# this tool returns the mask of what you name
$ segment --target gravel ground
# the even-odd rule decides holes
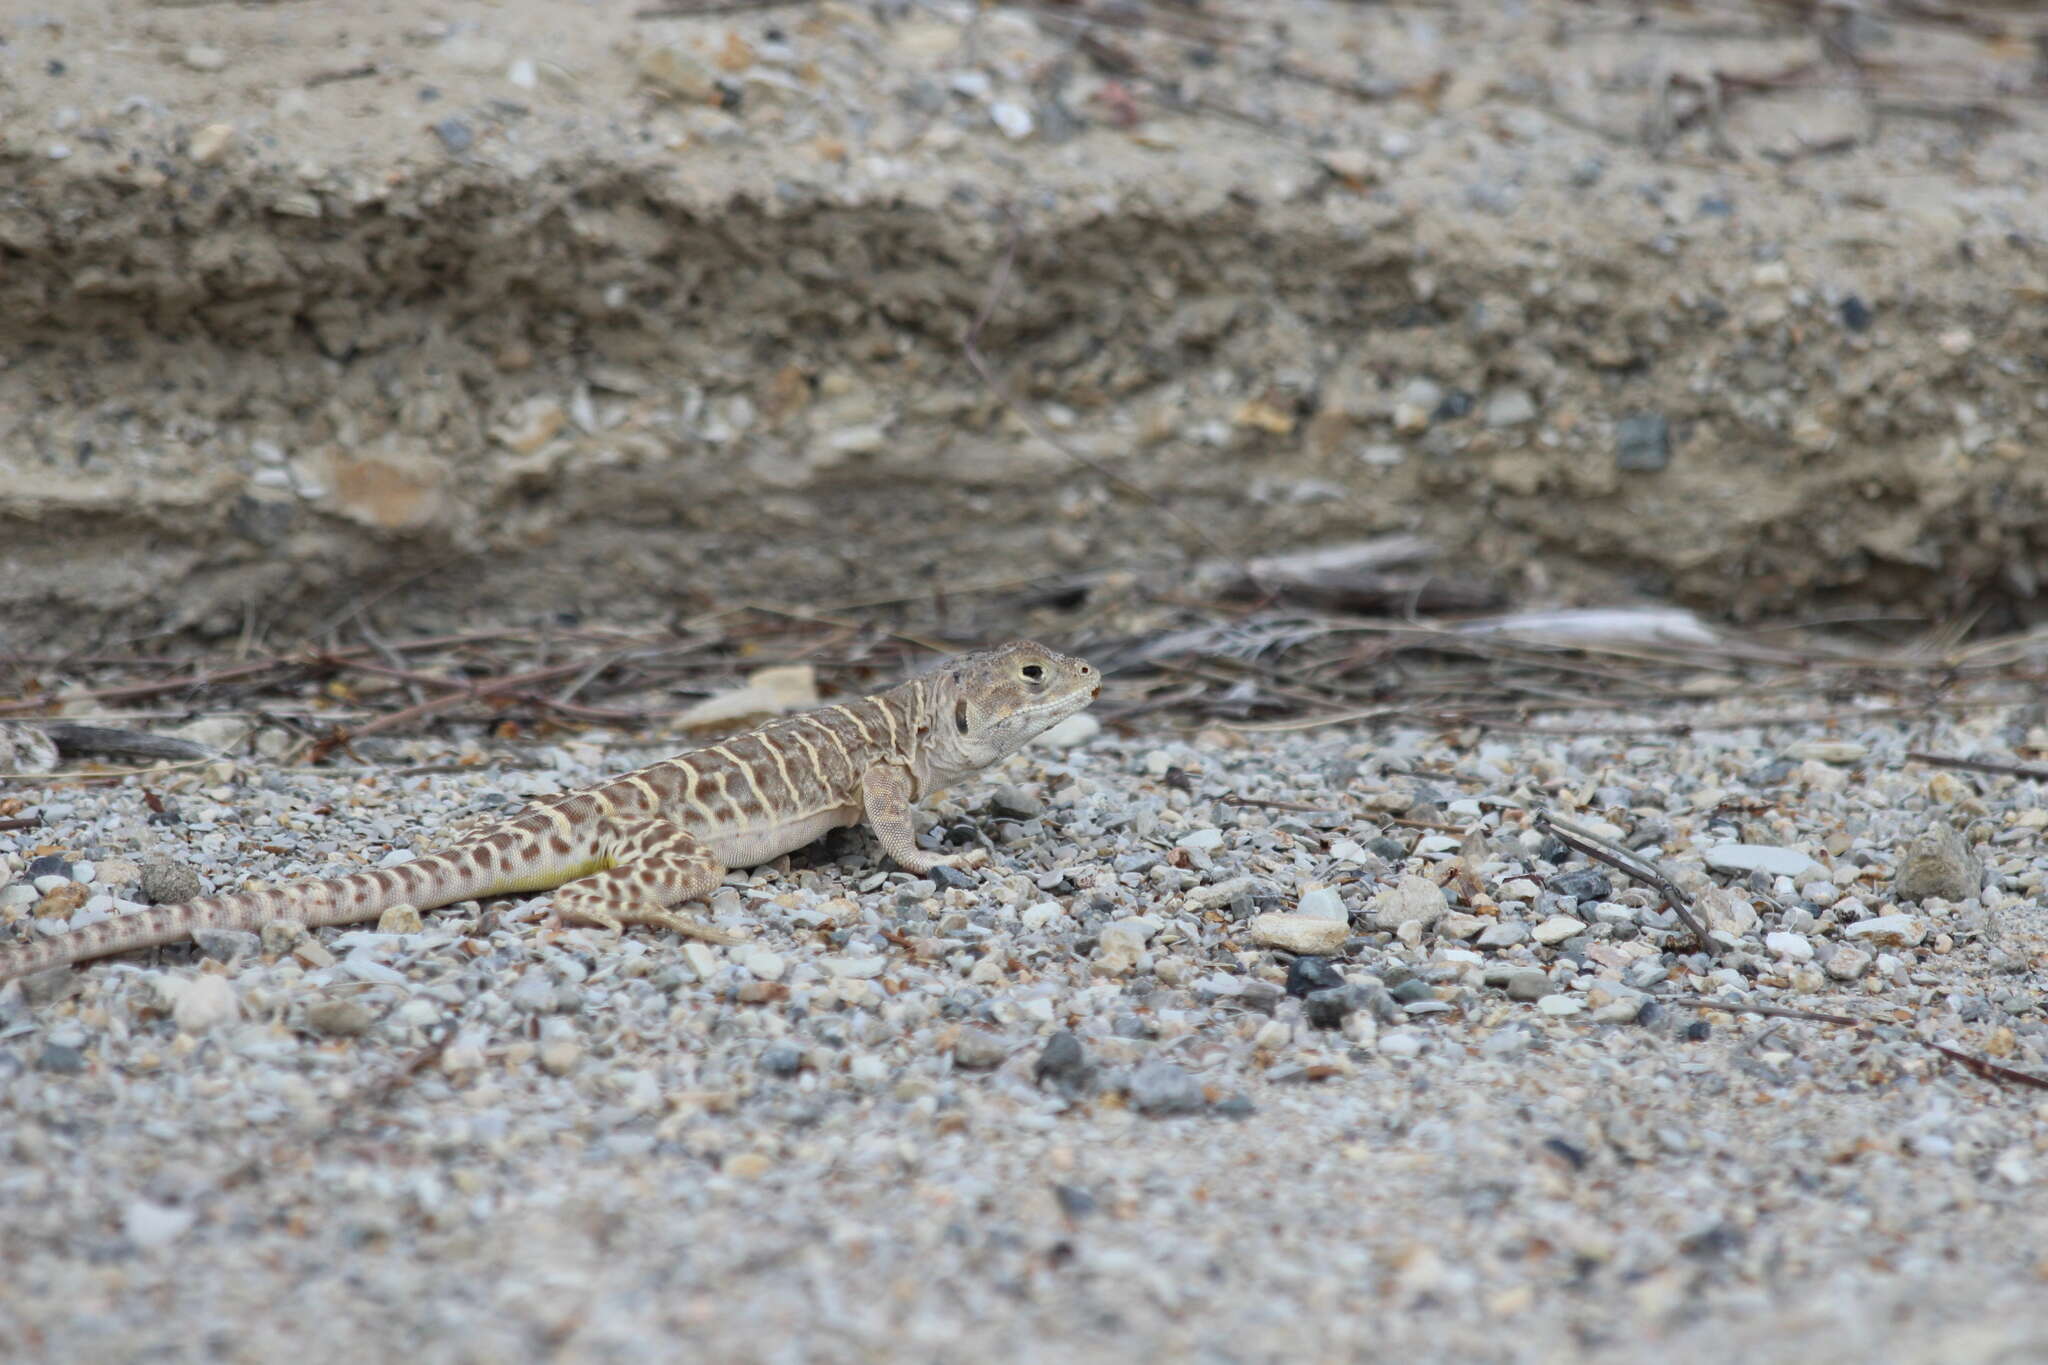
[[[928,806],[937,838],[992,838],[999,869],[966,888],[885,871],[865,834],[846,833],[721,888],[714,918],[753,937],[737,949],[548,927],[543,898],[448,908],[415,932],[230,935],[0,991],[2,1353],[10,1360],[767,1360],[1052,1358],[1614,1360],[2048,1361],[2048,1091],[1990,1081],[1942,1058],[1929,1041],[2045,1074],[2042,806],[2036,784],[1905,764],[1907,748],[2011,758],[2048,748],[2038,709],[1858,723],[1854,703],[1827,732],[1479,736],[1400,731],[1073,733]],[[76,922],[188,882],[297,877],[400,856],[431,832],[652,756],[579,744],[516,751],[526,766],[447,770],[455,745],[423,740],[405,752],[434,771],[274,771],[255,761],[100,787],[15,787],[49,825],[0,838],[0,915],[16,935]],[[1539,805],[1662,858],[1716,929],[1701,954],[1649,891],[1580,859],[1531,826]],[[1703,1012],[1658,998],[1693,993],[1858,1016],[1868,1028]]]

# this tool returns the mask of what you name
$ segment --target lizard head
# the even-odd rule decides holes
[[[945,750],[967,770],[984,767],[1006,757],[1054,725],[1086,708],[1100,691],[1101,673],[1084,661],[1030,641],[1017,640],[986,650],[956,656],[940,668],[947,683],[944,709],[932,722]]]

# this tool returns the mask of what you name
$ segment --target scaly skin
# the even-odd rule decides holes
[[[972,856],[933,856],[917,848],[912,803],[1015,752],[1042,731],[1085,708],[1099,691],[1099,675],[1087,663],[1024,640],[995,648],[959,656],[887,692],[781,720],[587,788],[536,801],[509,820],[440,851],[393,867],[156,907],[42,940],[0,949],[0,982],[85,960],[175,942],[207,928],[252,930],[277,919],[319,926],[368,921],[397,906],[424,910],[500,894],[556,889],[553,908],[562,919],[619,931],[629,924],[654,925],[717,943],[735,938],[670,907],[707,897],[731,866],[753,866],[807,844],[830,829],[867,821],[887,855],[914,874],[976,861]]]

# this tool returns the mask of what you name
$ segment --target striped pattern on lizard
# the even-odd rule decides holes
[[[553,909],[562,920],[620,932],[627,925],[650,925],[718,943],[735,937],[671,908],[708,897],[729,867],[753,866],[805,845],[833,828],[867,822],[896,865],[915,874],[980,862],[979,854],[936,856],[917,847],[912,803],[1005,758],[1051,726],[1087,707],[1099,691],[1099,674],[1085,662],[1024,640],[991,649],[960,655],[884,693],[783,719],[592,786],[537,800],[506,821],[426,856],[391,867],[154,907],[34,942],[0,948],[0,982],[88,959],[174,942],[205,928],[252,929],[279,919],[323,927],[372,919],[393,908],[427,909],[505,893],[554,890]]]

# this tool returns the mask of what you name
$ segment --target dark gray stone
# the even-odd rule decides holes
[[[799,1048],[786,1044],[778,1044],[768,1048],[761,1054],[758,1065],[760,1070],[766,1074],[785,1077],[797,1074],[803,1067],[803,1053]]]
[[[1080,1040],[1072,1032],[1064,1030],[1050,1037],[1033,1066],[1034,1079],[1041,1085],[1050,1083],[1064,1091],[1075,1092],[1086,1089],[1093,1071]]]
[[[1329,958],[1311,955],[1298,957],[1289,965],[1285,988],[1287,995],[1304,997],[1313,992],[1336,988],[1344,985],[1345,979]]]
[[[1630,414],[1616,423],[1616,468],[1626,471],[1653,472],[1664,470],[1670,462],[1670,434],[1668,420],[1659,413]]]
[[[975,880],[971,875],[956,868],[944,865],[938,865],[925,875],[940,888],[968,888],[975,885]]]
[[[1570,871],[1551,878],[1546,888],[1559,896],[1576,897],[1580,902],[1605,901],[1612,897],[1612,881],[1606,870],[1596,867],[1587,867]]]
[[[36,1066],[38,1070],[54,1074],[73,1075],[82,1073],[86,1067],[83,1047],[48,1041],[38,1056]]]

